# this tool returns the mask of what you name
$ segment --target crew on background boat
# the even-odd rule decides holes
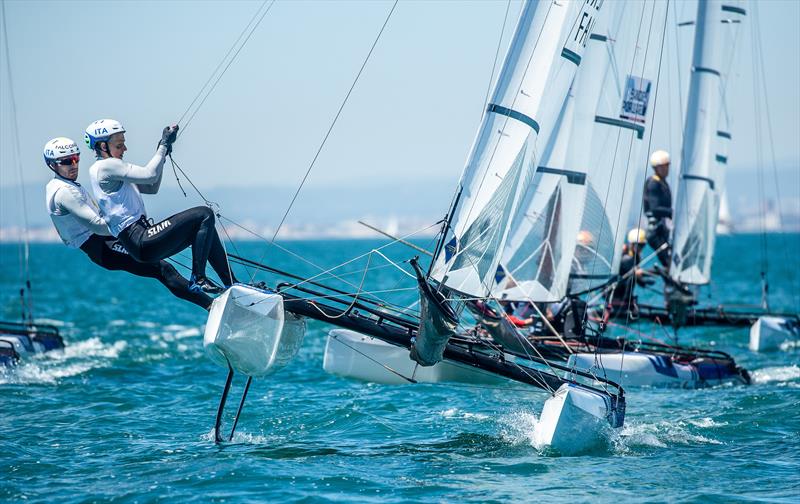
[[[659,261],[663,267],[669,269],[671,252],[669,244],[672,221],[672,200],[671,191],[667,181],[670,165],[670,156],[668,152],[661,150],[657,150],[650,156],[650,163],[655,173],[646,182],[644,190],[643,203],[644,213],[648,221],[646,237],[647,243],[656,251]],[[664,244],[668,246],[660,249]]]
[[[47,165],[56,175],[46,185],[46,206],[52,221],[61,239],[68,247],[81,249],[95,264],[109,270],[123,270],[138,276],[157,279],[176,296],[208,309],[213,300],[203,292],[193,292],[189,290],[189,281],[180,275],[173,266],[163,260],[155,262],[145,263],[134,260],[117,240],[111,235],[95,201],[80,184],[76,182],[79,171],[79,149],[73,140],[63,137],[59,137],[48,141],[44,148],[44,158]]]
[[[191,246],[192,252],[192,274],[189,289],[195,292],[219,294],[223,290],[206,278],[206,267],[209,262],[225,286],[230,286],[236,281],[230,268],[225,251],[215,227],[215,216],[210,208],[203,206],[194,207],[169,217],[157,223],[148,218],[141,194],[156,194],[160,188],[166,156],[170,153],[177,136],[178,126],[168,126],[164,129],[155,154],[145,166],[139,166],[123,161],[123,156],[127,149],[125,142],[125,130],[119,122],[111,119],[101,119],[92,123],[86,128],[85,141],[97,156],[97,160],[90,168],[92,188],[112,234],[117,237],[134,259],[144,262],[153,262],[172,256]]]
[[[609,296],[606,306],[609,316],[624,316],[633,319],[638,318],[638,309],[637,298],[633,295],[636,285],[644,286],[653,285],[653,280],[647,278],[645,271],[638,266],[641,259],[641,254],[646,242],[646,232],[640,228],[634,228],[628,232],[626,242],[623,246],[623,253],[620,261],[619,274],[619,280]]]

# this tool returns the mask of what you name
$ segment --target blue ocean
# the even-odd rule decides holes
[[[233,442],[215,445],[212,427],[226,372],[205,357],[202,341],[206,312],[171,296],[157,281],[99,269],[80,252],[57,244],[33,244],[29,253],[36,320],[58,325],[67,343],[65,351],[40,355],[0,374],[0,502],[156,502],[440,502],[444,501],[667,502],[796,502],[800,499],[800,348],[790,345],[777,352],[758,354],[747,351],[747,328],[692,328],[679,331],[679,341],[730,352],[752,374],[753,384],[700,389],[627,389],[626,425],[601,448],[579,456],[564,457],[543,451],[534,444],[533,429],[547,394],[514,382],[492,387],[457,384],[421,384],[397,386],[367,384],[327,374],[321,367],[329,326],[311,320],[299,356],[276,375],[254,381]],[[382,250],[383,255],[363,255],[387,243],[379,240],[286,241],[277,246],[241,241],[228,250],[307,277],[356,257],[363,257],[336,270],[336,280],[324,274],[318,280],[359,287],[404,304],[415,299],[414,283],[396,268],[417,252],[398,243]],[[703,303],[758,304],[761,293],[759,272],[768,271],[772,309],[800,312],[799,235],[736,235],[718,237],[713,285],[700,296]],[[20,256],[17,244],[0,244],[0,319],[19,320]],[[643,323],[635,329],[670,341],[671,330]],[[239,279],[276,280],[236,265]],[[236,405],[244,382],[238,377],[229,404]],[[658,299],[658,293],[642,291],[640,297]],[[186,255],[175,258],[180,263],[190,263]]]

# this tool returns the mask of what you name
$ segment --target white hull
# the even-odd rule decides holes
[[[749,350],[759,352],[778,350],[783,343],[800,338],[800,326],[795,322],[782,317],[766,316],[762,316],[751,326],[750,333]]]
[[[609,420],[613,415],[607,396],[572,384],[564,384],[545,403],[534,433],[534,441],[537,447],[552,449],[563,455],[571,455],[581,453],[606,444],[611,427]]]
[[[410,358],[408,349],[398,347],[369,336],[354,331],[343,329],[334,329],[329,332],[324,358],[323,366],[326,372],[337,375],[369,382],[395,385],[412,383],[407,378],[426,383],[457,382],[484,384],[492,384],[503,383],[504,379],[475,368],[443,361],[428,367],[419,366]]]
[[[616,353],[580,353],[571,355],[567,365],[582,369],[592,369],[599,378],[608,379],[624,387],[639,386],[689,388],[697,388],[728,383],[745,383],[739,374],[722,367],[709,374],[707,370],[703,371],[693,364],[676,362],[667,356],[633,352],[620,352]]]
[[[297,353],[303,340],[305,325],[303,319],[285,312],[283,305],[283,299],[280,295],[241,285],[234,285],[213,301],[210,310],[204,336],[204,345],[208,358],[223,367],[230,367],[249,376],[262,376],[273,373],[286,365]]]

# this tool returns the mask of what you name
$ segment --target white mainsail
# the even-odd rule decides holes
[[[446,287],[469,296],[484,297],[490,293],[502,250],[507,236],[508,224],[518,203],[521,191],[528,183],[537,164],[537,142],[546,142],[552,132],[602,5],[603,0],[527,1],[523,7],[517,27],[485,115],[468,159],[451,214],[449,231],[443,236],[431,270],[431,277]]]
[[[600,98],[593,113],[594,129],[591,138],[591,153],[583,213],[570,276],[570,291],[577,292],[604,284],[617,273],[634,189],[634,185],[645,161],[643,149],[652,123],[660,57],[664,41],[661,35],[667,13],[667,3],[655,1],[641,2],[621,2],[615,4],[608,31],[603,40],[607,53],[605,73],[599,76],[603,82]]]
[[[727,163],[727,149],[731,138],[725,104],[725,92],[735,44],[737,28],[746,12],[733,1],[710,0],[698,2],[691,77],[684,132],[684,145],[682,151],[682,167],[674,209],[673,251],[670,274],[673,279],[684,284],[707,284],[710,280],[712,262],[721,195],[723,191],[724,170]]]
[[[604,43],[606,27],[606,13],[598,19],[588,43],[585,54],[557,120],[554,134],[543,151],[531,183],[526,186],[512,221],[495,279],[497,283],[492,294],[499,299],[519,301],[557,301],[565,296],[585,199],[586,177],[590,163],[589,149],[579,147],[590,143],[594,125],[594,113],[602,86],[601,76],[609,61]]]

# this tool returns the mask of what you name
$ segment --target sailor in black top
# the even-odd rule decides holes
[[[671,191],[667,181],[670,165],[670,155],[665,151],[659,150],[652,153],[650,163],[656,173],[647,179],[644,190],[643,201],[644,213],[648,220],[648,226],[646,236],[647,242],[654,250],[658,250],[657,256],[662,266],[668,269],[670,264],[671,248],[669,244],[672,221],[672,200]],[[659,250],[665,243],[667,246]]]
[[[645,232],[639,228],[634,228],[628,232],[626,243],[623,247],[623,253],[620,261],[619,274],[619,279],[610,295],[606,307],[612,317],[628,316],[631,320],[638,318],[638,309],[637,298],[633,294],[636,285],[645,286],[652,285],[653,281],[647,278],[644,271],[639,266],[642,250],[645,244]]]

